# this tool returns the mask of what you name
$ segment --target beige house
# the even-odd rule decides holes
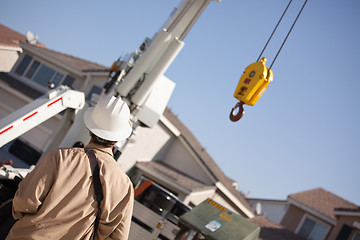
[[[332,240],[338,240],[342,239],[347,240],[356,240],[360,239],[360,207],[321,188],[314,189],[289,195],[288,200],[289,207],[280,224],[306,239],[312,239],[319,240],[323,239]]]
[[[281,228],[281,234],[289,234],[290,231],[298,239],[327,240],[360,240],[360,207],[322,188],[318,188],[310,190],[292,194],[285,200],[257,199],[247,199],[257,216],[249,220],[255,223],[262,227],[261,234],[266,235],[265,239],[280,239],[279,237],[274,238]],[[296,239],[288,237],[284,239]]]

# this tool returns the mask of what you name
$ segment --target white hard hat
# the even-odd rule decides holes
[[[102,98],[95,107],[90,107],[85,111],[84,116],[84,120],[85,124],[90,131],[97,136],[103,139],[110,141],[119,141],[124,140],[129,137],[132,131],[130,120],[130,111],[128,106],[121,98],[117,98],[113,96],[107,96]]]

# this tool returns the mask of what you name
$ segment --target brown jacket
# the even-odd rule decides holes
[[[84,150],[80,148],[54,150],[45,156],[31,173],[20,183],[19,188],[13,200],[13,216],[18,219],[6,239],[69,239],[73,240],[80,239],[91,239],[97,208],[97,203],[94,199],[94,190],[89,160]],[[111,149],[91,143],[86,148],[93,149],[99,163],[100,171],[100,178],[104,195],[101,205],[101,214],[99,227],[96,234],[96,239],[117,239],[126,240],[128,237],[133,207],[133,187],[128,177],[114,160]]]

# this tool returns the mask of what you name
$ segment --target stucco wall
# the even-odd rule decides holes
[[[286,227],[290,230],[294,232],[295,232],[304,215],[304,212],[300,209],[292,205],[290,205],[282,220],[280,224]]]
[[[17,60],[19,56],[20,48],[18,50],[14,48],[15,49],[5,49],[2,47],[0,47],[0,72],[9,72]]]
[[[189,175],[195,179],[205,184],[212,185],[213,183],[209,177],[202,168],[198,162],[195,156],[186,148],[185,144],[178,139],[175,139],[172,143],[168,151],[164,160],[168,165],[170,165],[174,168]]]
[[[137,161],[143,161],[160,160],[164,157],[170,142],[174,136],[165,126],[159,123],[152,128],[141,127],[137,127],[135,133],[130,138],[128,144],[124,148],[122,154],[118,160],[119,165],[121,166],[124,171],[128,171]]]

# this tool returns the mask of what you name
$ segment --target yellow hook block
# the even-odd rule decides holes
[[[265,65],[267,60],[264,56],[260,61],[250,64],[245,70],[240,79],[234,94],[234,97],[244,104],[248,105],[253,106],[263,94],[267,88],[269,83],[273,80],[273,75],[272,71],[268,69]]]

